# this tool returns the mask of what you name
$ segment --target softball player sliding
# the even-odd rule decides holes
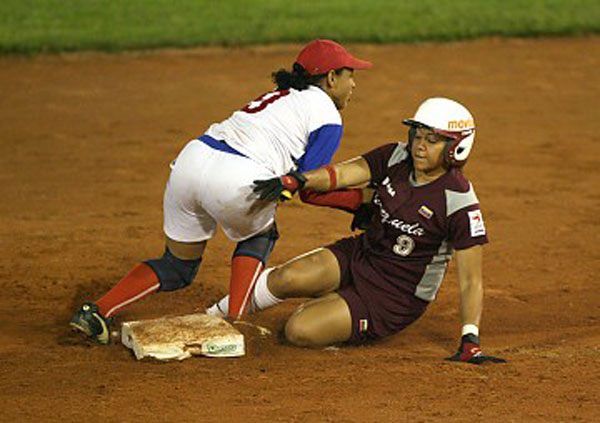
[[[298,55],[291,72],[282,69],[272,74],[277,89],[262,95],[222,122],[211,125],[203,135],[187,144],[172,163],[163,201],[166,247],[163,257],[140,263],[104,296],[94,303],[84,303],[70,321],[72,327],[103,343],[109,343],[109,322],[112,316],[127,305],[157,291],[171,291],[187,287],[196,276],[207,241],[215,234],[217,224],[221,225],[226,235],[237,243],[231,265],[229,316],[238,320],[245,311],[255,282],[269,256],[278,237],[275,221],[276,203],[259,200],[252,188],[252,181],[259,179],[269,179],[291,172],[305,172],[329,163],[339,145],[342,134],[342,121],[339,111],[345,108],[355,87],[354,70],[369,68],[372,64],[355,58],[340,45],[330,40],[315,40],[306,45]]]
[[[407,144],[398,143],[385,145],[355,159],[299,175],[256,181],[255,190],[265,199],[276,200],[283,190],[316,190],[315,202],[348,210],[358,210],[362,199],[363,190],[339,189],[370,183],[375,189],[373,199],[374,213],[370,228],[359,236],[344,239],[296,258],[281,266],[265,270],[259,278],[253,296],[253,304],[256,309],[264,309],[292,297],[319,297],[301,306],[289,319],[285,328],[286,337],[291,343],[301,346],[323,346],[340,342],[358,343],[387,336],[399,332],[420,317],[435,298],[454,249],[460,286],[460,315],[462,322],[462,336],[459,351],[449,360],[476,363],[505,361],[483,354],[479,345],[479,326],[482,309],[482,245],[488,242],[484,222],[472,184],[466,179],[461,170],[469,155],[475,137],[475,125],[471,113],[457,102],[443,98],[432,98],[421,104],[414,117],[403,122],[410,127]]]

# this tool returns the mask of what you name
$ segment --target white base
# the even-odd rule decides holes
[[[123,322],[121,332],[121,340],[124,345],[133,350],[138,360],[146,357],[150,357],[160,360],[182,360],[195,355],[202,355],[210,357],[237,357],[245,355],[244,336],[230,324],[220,317],[203,314],[192,314],[183,316],[161,318],[152,320]]]

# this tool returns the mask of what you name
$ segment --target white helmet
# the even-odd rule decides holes
[[[423,102],[419,107],[413,118],[404,120],[403,123],[414,128],[420,127],[424,127],[434,132],[450,139],[444,150],[444,160],[450,166],[462,166],[466,161],[473,145],[475,134],[475,123],[472,115],[464,106],[454,100],[439,98],[430,98]],[[408,140],[412,143],[412,139]]]

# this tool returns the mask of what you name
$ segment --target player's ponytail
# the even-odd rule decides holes
[[[278,90],[286,90],[292,88],[299,90],[303,90],[307,88],[311,85],[318,85],[319,81],[326,75],[311,75],[298,63],[294,63],[292,71],[290,72],[284,69],[281,69],[272,73],[272,79],[276,84]]]

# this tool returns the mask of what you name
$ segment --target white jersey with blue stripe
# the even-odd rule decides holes
[[[226,142],[229,146],[252,160],[257,162],[278,176],[296,170],[303,172],[317,168],[330,162],[340,143],[342,135],[342,119],[332,99],[319,87],[312,86],[302,91],[293,89],[268,92],[234,113],[225,121],[211,125],[205,133],[212,138]]]

